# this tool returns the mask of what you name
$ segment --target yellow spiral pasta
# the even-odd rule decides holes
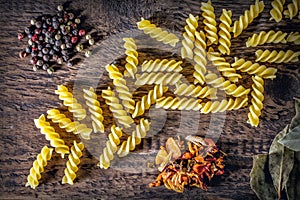
[[[108,65],[105,67],[107,72],[109,73],[109,78],[113,80],[116,79],[124,78],[123,77],[122,72],[121,74],[119,70],[115,65],[111,64],[113,65]]]
[[[144,73],[140,75],[137,75],[137,79],[135,83],[136,85],[140,86],[148,84],[150,85],[153,84],[174,85],[181,79],[182,75],[183,74],[177,73],[164,73],[160,72],[156,73],[154,72],[150,72],[152,73]]]
[[[241,15],[239,18],[239,20],[235,21],[234,24],[232,31],[234,33],[234,37],[236,37],[240,35],[244,29],[246,29],[251,22],[264,10],[264,2],[262,1],[256,0],[254,5],[252,5],[250,6],[250,10],[246,10],[244,13],[244,15]]]
[[[283,5],[284,7],[285,1],[286,0],[273,0],[271,4],[272,6],[272,8],[270,12],[271,17],[270,20],[273,20],[274,19],[277,23],[281,21],[282,19]]]
[[[259,123],[259,116],[261,115],[261,111],[263,107],[263,103],[264,97],[263,93],[264,91],[264,83],[263,79],[258,76],[253,76],[255,77],[252,77],[253,82],[252,87],[251,97],[252,97],[251,101],[251,105],[249,107],[248,120],[247,122],[251,124],[253,126],[257,127]]]
[[[230,63],[227,62],[225,58],[221,56],[219,52],[214,52],[210,50],[209,49],[208,57],[207,55],[208,59],[212,62],[212,64],[216,66],[219,72],[221,72],[223,76],[228,78],[231,82],[238,82],[239,79],[243,77],[239,74],[237,74],[235,69],[231,67]]]
[[[182,71],[182,66],[181,68],[182,61],[170,60],[166,59],[160,60],[162,59],[157,59],[155,60],[146,60],[142,65],[142,72],[178,72]]]
[[[124,42],[125,40],[124,47],[126,49],[125,54],[127,55],[126,57],[126,61],[127,63],[125,65],[126,70],[124,71],[124,75],[126,76],[130,76],[133,78],[135,78],[135,74],[137,70],[138,60],[138,56],[137,47],[133,38],[123,38]]]
[[[116,90],[121,101],[126,111],[131,112],[134,110],[135,101],[132,98],[132,94],[126,84],[126,80],[123,77],[118,68],[114,65],[108,65],[107,64],[106,69],[109,72],[109,76],[113,79],[113,83],[115,86],[115,90]]]
[[[267,32],[263,31],[262,31],[258,34],[254,34],[250,37],[248,39],[246,43],[246,46],[249,47],[254,47],[258,45],[261,45],[267,43],[285,43],[287,42],[285,38],[287,34],[288,33],[283,33],[282,31],[278,31],[276,32],[272,30]]]
[[[259,49],[255,52],[256,58],[255,62],[259,62],[278,63],[283,63],[294,62],[298,62],[299,60],[300,51],[295,52],[291,50],[283,51],[282,50],[278,52],[279,51],[273,50],[272,52],[269,50],[264,50],[264,51]]]
[[[64,155],[69,153],[69,147],[66,145],[65,144],[64,140],[61,139],[60,136],[50,124],[51,123],[47,122],[45,116],[42,114],[38,119],[34,119],[34,122],[37,128],[39,128],[41,133],[45,135],[46,140],[50,141],[50,145],[55,148],[55,152],[61,154],[61,157],[64,158]]]
[[[110,161],[113,160],[114,156],[114,152],[115,154],[118,148],[117,146],[120,144],[120,138],[122,135],[122,129],[113,125],[111,127],[111,132],[108,136],[108,140],[104,149],[103,148],[103,153],[100,155],[99,160],[100,161],[98,165],[100,168],[107,169],[110,167]]]
[[[100,104],[98,100],[97,99],[97,95],[92,87],[91,86],[89,90],[85,89],[83,89],[84,95],[85,101],[86,99],[86,104],[91,115],[92,122],[92,126],[94,131],[94,133],[100,132],[104,133],[104,127],[103,122],[104,118],[102,114],[102,109],[100,108]]]
[[[286,16],[284,17],[291,19],[297,15],[299,11],[300,5],[300,1],[298,0],[292,0],[292,3],[288,4],[287,7],[287,8],[289,8],[282,13]]]
[[[149,35],[152,38],[156,39],[156,40],[169,45],[173,47],[175,47],[179,39],[176,35],[172,33],[168,33],[167,31],[163,31],[161,28],[157,27],[156,26],[156,25],[151,23],[149,20],[145,20],[144,18],[141,18],[141,21],[137,22],[138,29],[143,30],[145,34]]]
[[[47,161],[51,159],[53,150],[52,148],[48,148],[47,146],[44,146],[41,151],[41,153],[37,155],[37,159],[33,162],[33,166],[30,170],[30,173],[27,178],[27,182],[25,185],[26,187],[30,186],[33,190],[34,189],[39,185],[39,181],[41,178],[41,173],[44,172],[44,168],[47,164]]]
[[[196,86],[192,84],[186,85],[188,84],[183,83],[181,84],[176,85],[176,88],[174,92],[175,95],[190,97],[199,98],[204,98],[213,99],[217,98],[216,96],[217,90],[216,88],[212,88],[207,86],[203,87],[199,86]]]
[[[204,25],[204,29],[206,32],[206,36],[208,40],[207,42],[207,46],[209,46],[213,44],[217,44],[218,42],[217,28],[216,26],[217,24],[215,18],[214,8],[212,5],[210,0],[207,1],[209,2],[201,2],[201,5],[200,10],[202,11],[202,15],[204,19],[203,22],[205,26]]]
[[[181,56],[182,58],[186,58],[193,59],[193,52],[195,37],[195,32],[198,26],[198,17],[195,17],[191,14],[189,14],[189,16],[186,20],[186,24],[188,24],[184,27],[185,31],[183,34],[182,45],[181,52]]]
[[[235,62],[231,64],[233,65],[231,66],[235,68],[236,69],[242,71],[240,72],[245,72],[251,75],[256,75],[261,77],[265,79],[272,79],[276,78],[276,75],[277,69],[272,67],[268,67],[268,68],[264,65],[260,65],[257,63],[252,63],[251,61],[247,61],[244,59],[243,58],[239,59],[236,56],[235,58]]]
[[[201,113],[206,113],[204,114],[210,113],[223,112],[227,110],[236,110],[241,108],[247,106],[248,102],[248,100],[247,96],[243,96],[245,97],[233,98],[229,98],[228,100],[224,99],[221,101],[210,101],[201,104],[202,106]]]
[[[73,134],[78,134],[84,139],[90,140],[90,135],[92,131],[92,129],[87,127],[86,124],[82,124],[77,121],[72,122],[70,118],[68,118],[63,114],[61,114],[59,110],[55,109],[52,109],[47,111],[47,118],[52,120],[52,122],[57,123],[58,123],[59,127],[66,130],[68,132],[73,132]]]
[[[221,30],[218,32],[219,38],[219,43],[218,50],[223,54],[225,54],[230,55],[231,39],[231,27],[232,21],[231,16],[232,18],[232,12],[225,9],[223,9],[220,18],[219,30]]]
[[[141,101],[138,101],[135,106],[134,112],[132,113],[132,117],[134,118],[138,116],[141,116],[145,111],[149,109],[151,105],[155,103],[158,98],[162,97],[164,93],[168,90],[168,87],[166,87],[161,84],[157,85],[155,85],[154,89],[150,90],[147,95],[144,95],[141,99]]]
[[[206,41],[205,43],[206,38],[204,32],[202,31],[198,32],[197,30],[195,33],[195,39],[196,37],[195,43],[194,54],[194,58],[193,58],[195,62],[193,75],[195,79],[194,82],[195,85],[198,81],[200,84],[204,84],[205,82],[206,66],[207,62],[206,57]]]
[[[67,87],[66,87],[62,85],[58,85],[57,90],[55,90],[55,94],[58,94],[60,100],[63,100],[63,104],[68,107],[68,110],[73,113],[74,117],[78,120],[83,120],[86,116],[86,110],[82,108],[82,105],[78,103],[76,99],[73,97],[72,93],[69,92]]]
[[[74,140],[73,145],[71,148],[70,153],[68,157],[68,160],[66,164],[66,168],[64,170],[64,174],[65,174],[62,179],[62,184],[66,184],[67,183],[71,185],[73,185],[73,182],[76,177],[76,173],[78,170],[78,166],[80,162],[80,157],[82,156],[82,152],[84,148],[84,144],[82,142],[78,143]]]
[[[193,98],[189,98],[183,97],[185,98],[174,97],[176,98],[170,97],[162,97],[156,100],[156,108],[160,108],[176,110],[192,110],[196,111],[200,110],[202,106],[201,106],[200,102],[202,101],[199,99]]]
[[[126,111],[124,110],[122,105],[119,103],[119,99],[115,96],[115,94],[111,89],[109,86],[107,90],[102,90],[102,96],[105,100],[105,101],[112,113],[114,118],[116,119],[118,123],[127,128],[132,126],[130,125],[134,122],[133,119],[129,116],[128,116]]]
[[[297,45],[299,45],[300,43],[300,33],[298,32],[291,32],[288,36],[286,40],[287,42],[291,42]]]
[[[140,118],[140,122],[137,126],[136,124],[136,129],[131,133],[133,134],[129,136],[126,141],[123,142],[119,149],[117,153],[119,157],[123,157],[129,154],[129,152],[134,150],[137,144],[138,146],[141,142],[141,139],[146,137],[147,131],[149,131],[150,127],[150,123],[146,118],[146,121],[143,117],[141,120]]]
[[[250,92],[250,89],[246,89],[242,86],[236,86],[236,85],[231,83],[229,80],[225,80],[223,77],[219,77],[215,74],[214,73],[210,73],[206,75],[206,82],[207,84],[211,84],[212,86],[221,90],[224,90],[227,95],[231,95],[235,97],[240,97],[246,95]]]

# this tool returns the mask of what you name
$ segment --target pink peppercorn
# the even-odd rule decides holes
[[[77,42],[78,41],[78,37],[74,36],[71,38],[71,41],[73,44]]]
[[[84,36],[86,32],[84,31],[86,30],[83,29],[79,30],[79,34],[78,32],[79,36]]]
[[[22,33],[18,33],[18,38],[21,42],[22,39],[24,39],[25,35]]]
[[[38,36],[35,34],[34,34],[31,39],[33,42],[37,41],[38,40]]]

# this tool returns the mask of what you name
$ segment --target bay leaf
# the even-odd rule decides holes
[[[273,182],[273,184],[278,194],[279,198],[280,198],[281,191],[283,190],[289,178],[290,173],[293,168],[294,162],[294,152],[278,142],[281,139],[286,136],[289,129],[289,128],[288,124],[274,139],[270,147],[269,154],[269,169]]]
[[[296,152],[294,158],[294,166],[290,174],[289,179],[286,184],[285,189],[287,196],[288,200],[299,200],[300,198],[300,161],[300,152]]]
[[[291,130],[300,125],[300,99],[294,98],[295,100],[295,109],[296,113],[294,117],[292,118],[290,126],[290,130]]]
[[[292,150],[298,152],[300,151],[300,125],[296,127],[295,128],[288,132],[288,134],[281,139],[280,138],[279,143]]]
[[[259,155],[255,155],[253,159],[253,167],[250,173],[250,184],[252,189],[256,194],[259,199],[264,200],[272,200],[277,199],[277,194],[275,189],[273,185],[272,179],[268,169],[268,155],[266,154],[261,154]]]

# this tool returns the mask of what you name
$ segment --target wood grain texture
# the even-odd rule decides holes
[[[0,57],[0,129],[1,133],[0,146],[1,150],[0,165],[0,199],[59,199],[63,198],[82,199],[90,198],[95,199],[113,199],[120,198],[147,199],[256,199],[255,195],[251,190],[249,182],[249,174],[252,167],[252,155],[267,152],[273,138],[290,121],[294,114],[294,106],[293,97],[300,97],[300,69],[299,62],[292,64],[265,64],[278,68],[277,79],[265,81],[265,95],[264,106],[259,127],[255,128],[246,123],[248,109],[242,109],[228,112],[224,115],[200,115],[194,112],[183,113],[176,111],[161,112],[161,116],[166,116],[166,124],[159,124],[164,120],[156,117],[157,121],[152,123],[152,128],[160,130],[143,141],[141,147],[137,148],[137,153],[125,160],[117,159],[111,169],[103,170],[96,166],[98,157],[92,156],[102,149],[100,142],[102,136],[92,136],[98,139],[91,141],[90,147],[84,151],[77,177],[73,186],[61,185],[66,159],[61,159],[57,154],[51,159],[42,176],[39,187],[34,190],[25,187],[26,179],[33,161],[42,147],[49,144],[34,126],[33,119],[44,113],[50,108],[59,108],[62,112],[67,113],[67,109],[63,107],[54,92],[57,85],[63,84],[71,88],[76,84],[80,83],[82,76],[86,76],[82,85],[99,80],[99,74],[103,74],[97,86],[97,90],[102,106],[104,102],[100,95],[101,90],[112,84],[105,71],[97,59],[85,59],[82,54],[76,56],[78,63],[68,69],[65,65],[52,76],[47,75],[44,71],[33,72],[29,64],[29,58],[20,61],[17,52],[26,47],[25,42],[19,42],[16,37],[17,31],[25,28],[29,23],[31,17],[36,17],[44,13],[55,14],[56,6],[64,2],[59,0],[51,1],[43,1],[16,0],[12,1],[1,1],[0,13],[0,42],[1,46]],[[212,182],[209,187],[207,192],[197,189],[187,190],[182,195],[161,187],[150,189],[147,185],[156,178],[158,172],[154,170],[134,171],[134,167],[131,162],[145,164],[145,160],[166,141],[167,137],[178,135],[197,134],[204,135],[208,130],[221,135],[217,144],[227,153],[225,174]],[[99,45],[95,47],[101,51],[101,42],[126,31],[136,29],[136,22],[142,17],[151,19],[158,25],[174,31],[182,31],[189,13],[200,15],[200,1],[196,0],[135,0],[87,1],[79,0],[70,2],[70,8],[81,11],[82,16],[86,16],[85,22],[87,26],[92,27],[91,32]],[[250,35],[265,30],[299,31],[300,20],[283,20],[277,24],[273,21],[269,21],[270,1],[265,1],[265,11],[237,38],[232,39],[232,54],[227,60],[232,62],[234,56],[244,57],[253,61],[256,48],[246,48],[245,42]],[[212,0],[217,16],[219,16],[223,8],[233,10],[233,21],[237,19],[254,1],[232,1]],[[299,46],[285,44],[260,46],[259,48],[300,50]],[[196,117],[200,119],[197,133],[187,131]],[[68,145],[80,138],[63,133],[62,136]],[[108,116],[105,120],[107,134],[112,121]],[[106,56],[112,60],[117,59],[108,52]],[[99,67],[99,73],[93,73],[94,67]],[[109,117],[108,107],[104,105],[105,111]],[[182,123],[178,123],[182,116],[186,119]],[[78,74],[83,68],[87,71],[82,74]],[[141,90],[137,97],[145,94]],[[116,50],[123,46],[116,46]],[[200,23],[201,29],[204,24]]]

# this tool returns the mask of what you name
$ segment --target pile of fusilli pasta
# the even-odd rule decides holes
[[[258,126],[260,117],[263,107],[265,79],[275,79],[277,70],[273,67],[266,67],[262,62],[277,63],[299,62],[300,52],[289,51],[263,50],[259,49],[255,53],[256,61],[235,57],[232,63],[228,62],[225,56],[231,55],[231,38],[239,36],[264,10],[264,2],[256,0],[254,4],[240,16],[237,21],[232,22],[232,11],[223,9],[218,24],[211,0],[201,3],[200,11],[203,18],[204,29],[200,30],[198,25],[200,17],[190,14],[186,21],[181,41],[176,35],[156,26],[149,21],[142,18],[137,24],[138,28],[154,39],[177,49],[181,42],[181,58],[173,59],[157,58],[153,60],[144,59],[143,63],[138,63],[143,59],[139,57],[138,46],[134,38],[124,38],[125,61],[124,70],[113,64],[109,64],[105,68],[114,86],[101,91],[101,95],[112,114],[115,121],[110,128],[110,132],[107,136],[106,145],[99,156],[99,167],[105,169],[109,168],[114,156],[124,157],[136,148],[151,128],[150,120],[142,117],[138,120],[134,118],[141,116],[153,105],[160,108],[176,110],[193,110],[204,114],[222,112],[229,110],[236,110],[248,106],[248,123],[253,126]],[[63,158],[68,153],[68,159],[62,183],[73,184],[84,147],[83,143],[78,143],[74,141],[71,147],[67,146],[63,140],[50,123],[57,123],[59,127],[67,132],[79,135],[84,139],[89,139],[92,132],[96,133],[105,131],[104,114],[94,88],[83,89],[83,97],[86,105],[81,104],[65,86],[59,85],[55,92],[63,103],[73,115],[75,120],[69,118],[56,109],[47,110],[47,116],[43,115],[34,120],[36,126],[49,142],[52,148],[44,147],[31,168],[26,186],[36,187],[43,171],[51,157],[53,150]],[[252,47],[268,43],[283,43],[300,44],[300,37],[299,32],[286,33],[272,30],[268,32],[263,31],[252,35],[246,42],[246,47]],[[282,19],[282,14],[291,19],[297,15],[300,6],[297,0],[287,6],[287,10],[283,11],[284,1],[274,0],[272,3],[271,18],[278,22]],[[136,101],[133,97],[133,93],[127,85],[127,79],[133,80],[136,86],[152,85],[152,89],[148,93]],[[193,82],[189,83],[185,81],[183,74],[185,63],[193,64]],[[240,84],[243,77],[241,72],[251,77],[252,83],[251,87]],[[91,125],[81,121],[90,116]],[[221,98],[220,93],[226,93],[226,97]],[[127,134],[130,129],[132,134]]]

